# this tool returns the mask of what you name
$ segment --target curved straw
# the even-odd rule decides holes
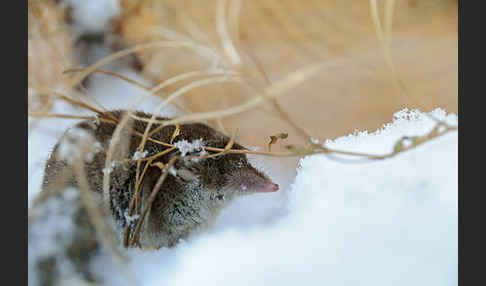
[[[242,81],[238,76],[225,76],[220,77],[205,79],[193,82],[181,88],[173,93],[168,97],[166,101],[162,102],[156,109],[152,116],[148,122],[149,122],[145,129],[144,136],[139,146],[138,150],[142,151],[145,144],[148,136],[148,132],[155,121],[156,114],[157,114],[166,106],[172,101],[178,97],[192,89],[202,86],[215,83],[231,82],[238,81]],[[161,126],[153,131],[152,130],[152,134],[160,129],[165,125],[161,125]]]
[[[228,31],[228,26],[226,22],[225,12],[227,0],[218,0],[216,8],[216,26],[218,33],[220,37],[222,47],[226,54],[232,66],[236,66],[242,62],[237,51],[236,50]]]
[[[100,210],[92,199],[89,185],[84,168],[84,155],[87,150],[83,150],[82,154],[77,159],[77,163],[73,165],[79,185],[82,202],[86,210],[89,219],[101,239],[102,243],[106,246],[108,250],[128,280],[134,285],[139,285],[138,281],[134,278],[135,276],[128,266],[123,255],[117,247],[116,241],[106,223],[102,218],[103,216]]]
[[[220,118],[240,113],[256,106],[266,100],[280,96],[284,92],[296,86],[317,73],[326,63],[320,62],[320,63],[304,67],[292,73],[285,78],[264,89],[263,96],[256,97],[249,100],[245,103],[232,107],[209,112],[197,113],[183,116],[170,120],[158,121],[165,126],[183,122],[216,118]]]
[[[115,60],[139,51],[151,48],[162,47],[172,47],[170,48],[183,47],[190,48],[197,52],[204,50],[209,51],[210,54],[215,52],[203,45],[188,41],[158,41],[145,44],[141,44],[129,49],[123,50],[115,53],[107,57],[102,59],[88,67],[80,74],[72,79],[70,86],[72,88],[78,85],[84,78],[95,70],[106,64]]]
[[[389,47],[391,46],[392,34],[393,13],[394,12],[395,0],[387,0],[385,4],[384,23],[385,28],[384,33],[386,45]]]

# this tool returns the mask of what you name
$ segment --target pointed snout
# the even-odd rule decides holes
[[[265,192],[274,192],[278,190],[279,190],[279,185],[274,183],[270,183]]]
[[[279,190],[279,185],[274,183],[270,183],[266,184],[260,188],[257,189],[256,192],[266,193],[271,192],[277,192],[275,191]]]
[[[238,185],[240,185],[240,191],[244,193],[268,193],[275,192],[279,190],[279,185],[275,183],[269,178],[264,174],[256,169],[250,166],[241,170],[240,170],[234,178],[234,181],[238,182]]]

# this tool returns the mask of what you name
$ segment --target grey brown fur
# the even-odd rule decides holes
[[[187,237],[193,232],[210,225],[218,215],[219,211],[237,196],[250,193],[272,185],[277,189],[277,185],[272,183],[265,175],[251,166],[244,154],[229,154],[219,157],[196,160],[177,160],[174,166],[177,174],[168,175],[156,197],[141,234],[142,244],[155,247],[174,246],[179,240]],[[110,192],[112,217],[122,230],[128,223],[133,227],[134,222],[127,222],[128,207],[134,191],[136,168],[136,162],[118,163],[110,174]],[[93,160],[84,162],[85,170],[91,189],[101,194],[106,155],[116,125],[108,123],[83,121],[75,126],[91,133],[96,141],[101,143],[102,150],[94,155]],[[202,123],[180,124],[180,135],[174,138],[174,143],[184,139],[191,142],[202,138],[205,146],[224,148],[231,139]],[[43,189],[49,190],[59,173],[68,171],[69,176],[65,177],[65,184],[76,186],[77,181],[67,161],[58,157],[59,142],[55,147],[46,165]],[[159,167],[149,167],[141,185],[141,202],[145,201],[161,174]],[[128,156],[131,159],[142,138],[135,134],[126,132]],[[169,142],[175,130],[175,126],[166,126],[152,136],[156,140]],[[148,151],[147,156],[152,156],[169,148],[147,140],[144,150]],[[147,123],[139,120],[133,120],[128,126],[141,133],[145,131]],[[176,150],[155,160],[166,164],[171,157],[180,154]],[[120,121],[123,115],[123,111],[111,111],[109,112]],[[136,111],[138,117],[150,118],[151,115]],[[245,149],[241,145],[235,143],[232,149]],[[152,130],[160,125],[154,123]],[[188,155],[197,155],[198,151]],[[158,120],[168,119],[157,117]],[[138,207],[144,208],[143,204]]]

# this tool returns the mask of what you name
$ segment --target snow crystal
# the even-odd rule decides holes
[[[145,158],[148,153],[148,151],[142,151],[144,152],[136,151],[133,156],[132,158],[133,160],[137,160],[140,159]]]
[[[191,163],[198,163],[201,159],[201,157],[208,155],[209,155],[209,153],[203,149],[203,150],[199,152],[194,154],[190,157],[189,156],[189,160],[185,160],[185,164],[187,165],[191,165]]]
[[[107,168],[103,168],[102,171],[104,174],[110,174],[120,162],[115,160],[113,160],[112,162],[111,160],[110,166]]]
[[[95,114],[95,119],[93,123],[96,125],[94,126],[99,126],[100,124],[100,120],[98,114]]]
[[[408,108],[405,108],[393,114],[394,121],[395,120],[417,120],[422,114],[419,110],[415,109],[409,111]]]
[[[174,146],[178,148],[181,153],[181,156],[185,156],[188,153],[196,151],[200,151],[204,145],[203,144],[203,139],[201,138],[199,139],[191,141],[193,142],[189,142],[186,140],[181,140],[174,143]]]
[[[125,210],[124,215],[125,219],[128,224],[132,224],[130,223],[137,221],[140,216],[139,214],[135,214],[131,216],[129,214],[128,210]]]
[[[173,167],[175,166],[171,166],[169,169],[169,173],[173,176],[177,176],[177,170]]]

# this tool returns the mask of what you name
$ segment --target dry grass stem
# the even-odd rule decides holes
[[[189,48],[197,52],[203,50],[207,50],[207,47],[195,43],[191,41],[158,41],[149,43],[137,45],[132,48],[120,51],[102,59],[88,67],[82,72],[71,80],[70,87],[73,88],[79,85],[83,81],[85,77],[101,67],[115,60],[146,49],[155,48],[178,48],[182,47]]]
[[[53,95],[59,98],[72,104],[89,110],[101,115],[102,114],[105,112],[102,110],[97,109],[86,103],[81,101],[82,100],[77,100],[70,97],[61,93],[49,88],[41,87],[37,87],[29,83],[29,88],[35,89],[37,92],[45,94]]]
[[[125,274],[127,279],[135,285],[139,283],[133,278],[135,277],[129,268],[123,255],[117,246],[116,241],[114,238],[110,229],[103,220],[103,215],[98,208],[91,197],[91,192],[84,168],[84,155],[87,150],[89,150],[90,146],[84,146],[84,150],[77,159],[73,167],[75,171],[78,183],[82,201],[86,210],[88,216],[93,226],[104,244],[120,268],[121,272]]]
[[[156,110],[149,120],[144,132],[142,140],[138,148],[139,151],[142,151],[144,147],[149,136],[148,132],[152,126],[156,121],[156,114],[160,112],[166,105],[179,96],[192,89],[205,85],[224,82],[240,81],[239,77],[233,77],[224,76],[220,77],[205,79],[193,82],[179,89],[168,97],[166,101],[162,102],[156,109]],[[153,130],[152,134],[156,132],[160,129],[166,125],[161,125]]]
[[[306,139],[308,139],[312,136],[303,128],[294,121],[291,117],[281,106],[278,102],[277,98],[272,98],[271,101],[279,117],[291,125],[294,129],[298,131],[299,135]],[[256,68],[256,69],[261,76],[265,83],[269,86],[272,84],[268,76],[263,67],[256,57],[250,52],[246,53],[252,63]],[[257,93],[261,96],[263,94]]]
[[[179,78],[175,77],[163,82],[164,83],[153,88],[148,87],[134,80],[117,73],[98,69],[92,71],[92,73],[99,73],[115,77],[141,88],[147,91],[153,95],[161,98],[165,100],[167,98],[156,92],[158,92],[161,89],[180,80],[185,79],[184,77]],[[178,108],[185,112],[190,113],[193,112],[186,107],[181,105],[176,102],[172,103]],[[85,68],[80,68],[78,69],[72,69],[65,71],[65,73],[72,72],[82,72]]]
[[[265,100],[280,96],[284,92],[300,84],[310,77],[316,74],[323,65],[321,62],[317,64],[311,65],[300,69],[292,73],[276,83],[264,89],[263,93],[264,96],[255,97],[240,105],[214,111],[208,112],[196,113],[179,117],[171,120],[156,122],[165,125],[172,125],[178,123],[193,121],[204,120],[215,118],[221,118],[243,112],[255,107],[264,102]]]
[[[207,159],[216,157],[224,155],[228,153],[231,149],[235,142],[236,137],[237,133],[238,130],[236,130],[232,136],[230,140],[226,145],[224,149],[220,152],[215,154],[208,155],[200,157],[200,159]]]
[[[174,131],[173,135],[172,135],[169,143],[172,144],[176,136],[177,137],[179,134],[180,136],[180,126],[181,125],[177,124],[174,126],[176,127]],[[150,137],[153,134],[149,134]]]
[[[236,67],[241,63],[240,57],[234,45],[229,33],[225,14],[227,5],[227,0],[218,0],[216,8],[216,27],[221,41],[221,45],[229,61],[231,66]]]
[[[223,118],[217,118],[216,121],[218,127],[220,132],[222,132],[224,134],[228,134],[228,133],[225,127],[224,126],[222,119]]]
[[[242,0],[231,0],[229,4],[228,12],[229,30],[230,35],[232,38],[235,45],[235,46],[239,46],[239,17],[242,5]]]
[[[64,114],[47,113],[35,112],[28,112],[29,116],[36,118],[57,118],[74,119],[91,120],[95,120],[96,118],[97,117],[91,116],[83,116]]]
[[[147,204],[144,203],[143,211],[140,217],[137,222],[130,244],[132,246],[139,244],[138,240],[140,231],[143,224],[146,216],[150,210],[153,202],[155,200],[156,196],[162,185],[169,173],[169,168],[174,164],[178,157],[173,157],[165,166],[160,177],[154,187],[151,193],[148,198]]]
[[[129,113],[131,112],[130,110],[125,114],[123,115],[122,119],[118,123],[114,131],[106,156],[105,164],[104,169],[109,171],[112,167],[111,165],[115,150],[120,141],[122,131],[127,124],[130,118]],[[110,172],[104,172],[103,177],[103,196],[104,206],[107,212],[110,210]],[[130,138],[125,138],[128,139]]]

